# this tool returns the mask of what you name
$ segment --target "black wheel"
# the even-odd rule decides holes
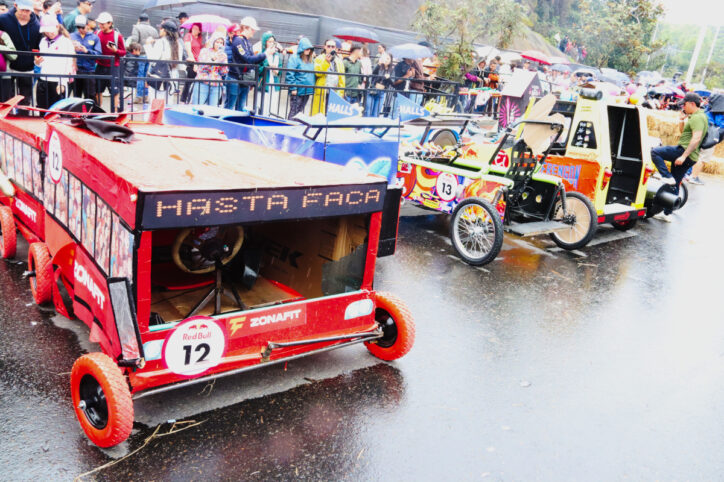
[[[611,223],[614,228],[620,231],[626,231],[632,228],[636,225],[638,220],[636,219],[629,219],[631,220],[619,221],[615,221]]]
[[[680,209],[687,203],[689,195],[687,185],[683,182],[680,183],[679,192],[679,196],[681,199],[681,203],[678,209]]]
[[[453,212],[450,227],[450,237],[454,248],[458,256],[471,265],[480,266],[491,262],[499,254],[503,241],[503,228],[500,216],[496,209],[488,202],[479,198],[467,198],[458,204]]]
[[[566,203],[567,213],[564,217],[561,200],[557,200],[553,212],[553,219],[567,224],[571,227],[566,230],[558,231],[550,234],[550,236],[559,247],[569,250],[577,249],[587,244],[593,237],[597,229],[597,215],[592,203],[586,196],[576,192],[566,193]]]
[[[449,146],[455,146],[458,142],[457,138],[454,132],[449,129],[443,129],[436,131],[431,137],[429,141],[443,148]]]

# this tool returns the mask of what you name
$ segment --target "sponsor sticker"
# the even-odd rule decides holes
[[[227,329],[231,338],[298,326],[306,324],[306,305],[301,304],[290,306],[283,306],[272,309],[265,310],[262,312],[245,314],[227,319]]]
[[[177,374],[187,376],[198,375],[218,365],[221,361],[226,349],[226,336],[221,326],[212,318],[200,316],[191,318],[179,324],[167,338],[163,348],[163,358],[167,368]]]

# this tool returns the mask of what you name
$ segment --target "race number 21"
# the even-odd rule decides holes
[[[224,332],[217,322],[210,318],[204,317],[194,317],[178,325],[164,343],[163,356],[167,368],[176,374],[189,376],[200,374],[218,365],[224,355],[226,343]]]

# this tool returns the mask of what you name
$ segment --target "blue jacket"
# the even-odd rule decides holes
[[[254,54],[253,52],[253,48],[250,40],[242,36],[236,36],[232,43],[232,58],[231,63],[242,64],[260,64],[266,57],[266,53]],[[230,67],[229,74],[232,78],[239,79],[242,73],[249,69],[245,67]]]
[[[30,51],[39,48],[41,37],[39,30],[40,25],[36,15],[32,14],[29,23],[24,26],[20,26],[15,15],[16,9],[14,7],[4,14],[0,15],[0,30],[5,31],[10,37],[17,51]],[[23,72],[32,71],[34,67],[34,55],[28,55],[18,54],[15,61],[10,62],[10,67],[15,70]]]
[[[309,87],[294,88],[290,86],[289,89],[297,91],[297,95],[308,95],[313,94],[315,80],[313,54],[309,62],[304,62],[301,58],[300,54],[305,50],[313,47],[309,40],[303,37],[299,42],[296,54],[290,57],[287,65],[287,69],[306,70],[310,72],[298,72],[286,71],[286,83],[296,85],[304,85]]]
[[[82,38],[77,30],[70,35],[70,37],[73,42],[77,42],[84,46],[89,52],[76,51],[77,54],[82,55],[101,55],[101,45],[99,37],[92,33],[88,33]],[[77,65],[78,71],[87,72],[95,72],[96,60],[79,57],[77,59]]]

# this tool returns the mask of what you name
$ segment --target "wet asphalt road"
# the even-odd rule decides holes
[[[500,259],[478,270],[455,259],[447,239],[447,218],[405,207],[397,256],[378,262],[377,288],[391,291],[408,301],[417,322],[417,343],[409,355],[394,363],[381,363],[359,345],[299,361],[217,381],[213,387],[194,387],[137,401],[135,431],[127,442],[109,451],[91,446],[79,428],[71,408],[68,375],[74,360],[91,347],[81,326],[33,306],[21,264],[0,262],[0,480],[68,480],[109,462],[120,461],[85,478],[103,480],[269,480],[273,479],[354,480],[720,480],[724,471],[724,282],[722,202],[724,181],[709,178],[707,186],[693,188],[689,203],[670,226],[652,219],[623,234],[603,227],[590,246],[574,253],[562,252],[544,237],[529,241],[507,235]],[[169,419],[197,421],[201,424],[161,438],[172,426]],[[157,435],[143,448],[144,441],[158,429]]]

